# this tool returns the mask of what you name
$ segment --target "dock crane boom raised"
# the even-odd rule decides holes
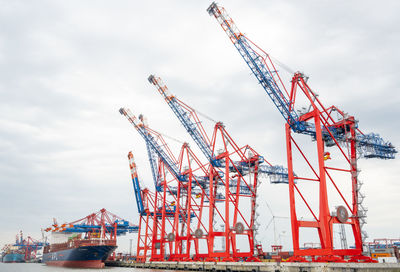
[[[224,8],[213,2],[206,11],[211,15],[215,17],[231,41],[261,85],[293,131],[297,133],[310,135],[314,137],[316,133],[314,125],[306,122],[306,120],[299,115],[294,107],[296,94],[292,92],[288,92],[280,77],[276,68],[269,55],[244,35],[238,28]],[[359,154],[369,158],[394,159],[397,152],[391,143],[383,140],[379,135],[374,133],[364,134],[357,129],[356,140]],[[338,141],[347,142],[345,131],[333,125],[327,128],[323,133],[326,138],[334,138]],[[316,94],[310,90],[311,99],[316,101],[322,108],[321,112],[327,112],[319,101]],[[297,72],[297,79],[304,76]]]
[[[293,75],[290,89],[286,88],[276,68],[269,55],[243,34],[239,30],[224,8],[214,2],[208,7],[207,12],[216,19],[226,34],[281,114],[285,120],[286,142],[289,178],[289,190],[291,221],[294,256],[292,261],[306,261],[305,256],[311,256],[312,260],[340,262],[345,261],[345,256],[352,261],[372,261],[362,255],[364,234],[362,227],[365,222],[365,209],[361,204],[363,198],[360,192],[361,183],[358,179],[357,158],[362,157],[369,158],[394,159],[397,152],[393,145],[374,133],[364,134],[358,129],[358,123],[353,116],[349,116],[341,110],[334,106],[326,107],[322,104],[317,95],[308,85],[308,78],[303,73],[297,72]],[[355,247],[351,249],[335,249],[333,243],[333,224],[347,225],[351,227],[355,243]],[[299,247],[300,228],[313,228],[317,230],[322,248],[303,249]],[[313,195],[313,199],[318,198],[318,209],[313,208],[298,184],[299,180],[318,183],[318,192]],[[296,141],[291,132],[311,136],[314,141],[317,155],[312,157],[302,147],[305,143]],[[337,174],[346,174],[351,179],[351,199],[346,198],[344,193],[339,188]],[[332,185],[333,191],[338,196],[336,201],[342,205],[335,207],[336,211],[330,212],[330,204],[328,200],[328,183]],[[308,214],[312,216],[312,220],[305,220],[297,215],[296,202],[304,203]],[[293,176],[294,164],[303,161],[304,166],[298,176]],[[300,112],[295,109],[301,103],[305,103],[305,111]],[[332,158],[328,148],[334,152],[336,158]]]
[[[177,161],[170,157],[173,157],[172,153],[168,150],[164,150],[160,144],[155,140],[153,136],[148,133],[149,128],[146,128],[143,123],[138,122],[138,119],[131,113],[129,109],[121,108],[119,111],[121,115],[124,115],[128,120],[135,128],[143,138],[148,145],[152,148],[163,161],[168,168],[175,177],[180,181],[185,181],[185,178],[180,172],[177,165]],[[162,144],[165,146],[167,145]]]
[[[132,152],[129,152],[128,154],[129,164],[131,172],[132,180],[135,196],[136,201],[139,214],[141,215],[145,213],[145,210],[141,193],[141,191],[138,176],[136,166]]]
[[[153,179],[156,191],[161,191],[162,189],[161,183],[160,174],[158,171],[157,164],[158,159],[159,159],[155,151],[151,148],[150,144],[146,142],[146,148],[150,165]]]
[[[159,92],[208,160],[210,164],[209,174],[211,177],[209,187],[210,191],[209,240],[210,247],[209,260],[218,257],[223,257],[225,261],[237,260],[242,257],[248,260],[257,260],[254,256],[254,233],[257,227],[255,223],[255,213],[257,190],[257,181],[259,173],[267,174],[277,183],[282,180],[287,182],[288,174],[282,167],[267,165],[261,169],[260,164],[266,160],[249,146],[239,147],[227,132],[224,125],[217,121],[210,141],[195,110],[174,96],[169,94],[167,86],[162,82],[161,78],[150,75],[148,81],[155,86]],[[236,245],[239,235],[247,235],[249,242],[250,252],[241,252]],[[224,198],[225,205],[222,210],[212,192],[222,191],[225,189]],[[214,249],[214,243],[217,237],[225,237],[225,248],[219,251]],[[243,214],[244,206],[239,207],[239,203],[249,202],[251,208],[248,214]],[[223,233],[214,228],[218,221],[226,227]],[[232,235],[232,229],[237,229],[238,231]],[[217,144],[222,148],[217,149]],[[225,176],[219,176],[221,172]],[[233,208],[233,212],[229,211]]]
[[[153,75],[148,76],[148,81],[152,84],[156,86],[159,93],[163,96],[165,100],[192,138],[196,143],[202,152],[211,163],[216,164],[219,162],[213,154],[211,149],[210,140],[207,135],[198,117],[196,112],[192,108],[181,101],[174,96],[169,94],[167,86],[162,82],[161,78],[157,77]]]
[[[168,88],[159,76],[150,75],[147,80],[155,86],[164,99],[181,123],[200,149],[204,155],[213,166],[218,167],[222,167],[223,165],[220,160],[216,159],[211,142],[197,114],[197,111],[187,104],[173,95],[169,93]],[[276,165],[272,165],[264,159],[264,157],[260,156],[260,163],[258,171],[261,174],[269,175],[271,179],[271,183],[288,183],[288,176],[287,169],[282,166]],[[240,167],[242,171],[249,171],[248,167],[242,164]],[[234,163],[239,166],[239,162]],[[268,164],[261,164],[265,162]]]
[[[163,261],[168,254],[170,259],[183,260],[190,257],[190,244],[194,244],[196,256],[201,256],[198,245],[198,239],[207,239],[202,235],[192,236],[194,227],[197,231],[202,227],[201,233],[207,232],[203,224],[200,220],[204,220],[203,206],[205,208],[204,202],[208,202],[211,196],[207,184],[208,178],[206,170],[207,166],[200,163],[192,151],[187,143],[183,144],[178,161],[174,156],[161,134],[151,129],[144,123],[141,115],[138,119],[128,110],[121,108],[120,113],[126,117],[144,139],[146,143],[154,177],[155,177],[156,191],[154,195],[154,203],[160,203],[157,206],[153,205],[153,214],[150,213],[151,219],[141,217],[141,221],[146,222],[146,233],[151,233],[151,238],[145,234],[138,247],[138,251],[145,253],[149,247],[145,240],[151,241],[151,261]],[[167,181],[165,169],[172,174],[172,178]],[[153,221],[153,227],[150,229],[148,222]],[[164,251],[169,243],[169,252]],[[213,197],[221,197],[220,192]],[[187,246],[185,249],[184,240]]]
[[[119,110],[122,116],[123,114],[128,120],[135,128],[146,142],[149,157],[151,164],[153,175],[157,181],[156,190],[159,190],[159,184],[156,170],[157,166],[156,161],[157,157],[162,160],[165,165],[178,182],[187,182],[188,178],[182,171],[179,167],[179,163],[168,146],[161,134],[145,125],[143,122],[139,122],[137,118],[131,113],[129,109],[122,108]],[[209,178],[205,176],[196,176],[197,181],[203,183]],[[183,145],[186,149],[190,149],[188,144],[184,143]],[[193,190],[193,194],[199,193],[199,191]]]

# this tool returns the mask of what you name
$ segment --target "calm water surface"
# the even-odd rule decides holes
[[[130,271],[141,272],[160,272],[161,270],[140,269],[130,268],[108,267],[101,269],[92,269],[72,268],[68,268],[48,266],[44,264],[36,263],[0,263],[0,272],[84,272],[93,271],[116,272],[126,272]]]

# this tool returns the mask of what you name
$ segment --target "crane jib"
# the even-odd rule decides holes
[[[157,156],[154,151],[150,146],[148,142],[146,142],[146,147],[148,155],[150,165],[154,183],[156,191],[158,191],[158,192],[162,190],[160,178],[157,168],[157,160],[156,156]]]
[[[217,5],[211,5],[208,11],[209,13],[214,15],[217,19],[221,18],[222,23],[225,25],[227,33],[236,48],[251,70],[272,100],[284,118],[296,132],[302,132],[306,130],[306,126],[304,126],[304,122],[298,122],[299,118],[297,114],[294,110],[290,110],[288,101],[285,97],[268,70],[259,59],[258,55],[246,41],[245,37],[239,33],[237,35],[233,30],[231,24],[229,24],[227,20],[220,11],[217,15]],[[257,57],[252,56],[251,52]]]
[[[144,127],[145,126],[138,126],[136,122],[136,117],[132,116],[130,116],[130,111],[123,108],[122,107],[119,111],[119,112],[126,117],[139,133],[143,138],[149,145],[157,154],[166,165],[167,167],[176,178],[180,181],[184,181],[186,180],[185,176],[181,175],[176,163],[174,163],[164,151],[162,148],[155,140],[147,131]]]
[[[261,85],[286,121],[290,126],[294,132],[309,135],[315,138],[316,133],[316,129],[314,125],[300,120],[298,114],[290,105],[290,100],[286,98],[276,82],[271,72],[261,59],[262,57],[251,46],[244,35],[242,35],[231,18],[226,13],[224,9],[219,7],[214,1],[207,10],[209,14],[215,17],[233,44]],[[356,138],[357,146],[360,147],[359,151],[365,158],[374,158],[393,159],[397,152],[394,147],[388,142],[386,142],[376,134],[371,134],[366,135],[358,134]],[[328,132],[323,132],[324,139],[328,145],[336,141],[343,143],[348,140],[341,131],[337,131],[335,125],[331,125]]]
[[[169,93],[167,86],[163,83],[162,79],[151,74],[148,78],[149,82],[157,87],[158,92],[162,95],[165,101],[186,130],[195,142],[212,166],[217,167],[224,167],[224,162],[222,158],[217,159],[212,150],[211,145],[206,135],[203,135],[205,132],[200,120],[198,118],[195,110]],[[283,171],[278,171],[277,168],[259,168],[259,173],[266,174],[277,182],[279,180],[280,183],[287,183],[287,170]],[[239,171],[241,174],[249,172],[249,167],[238,162],[233,162],[238,169],[230,169],[233,171]]]
[[[180,121],[185,128],[195,141],[196,143],[200,148],[203,153],[207,158],[210,161],[214,160],[213,159],[212,152],[210,147],[206,142],[199,132],[197,130],[194,123],[191,120],[187,115],[189,115],[182,108],[178,103],[174,97],[173,99],[169,100],[168,104]]]
[[[153,149],[158,155],[175,177],[180,181],[184,181],[186,180],[184,176],[180,174],[180,172],[175,164],[164,151],[157,143],[152,136],[148,134],[144,128],[143,127],[138,129],[139,132],[145,139]]]

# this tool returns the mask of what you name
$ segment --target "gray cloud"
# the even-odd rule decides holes
[[[152,127],[173,137],[188,141],[188,136],[153,87],[146,80],[151,72],[161,76],[174,94],[194,107],[217,120],[222,120],[240,145],[249,144],[273,163],[284,165],[286,161],[283,120],[217,24],[206,12],[209,1],[113,1],[44,1],[4,1],[0,3],[0,154],[0,211],[3,215],[0,225],[0,244],[11,242],[16,232],[21,229],[39,238],[40,228],[49,225],[54,217],[62,221],[71,221],[103,207],[134,222],[138,219],[131,188],[127,152],[133,149],[143,183],[151,188],[152,182],[143,141],[118,112],[119,106],[129,106],[136,114],[145,113]],[[337,105],[358,118],[365,132],[375,131],[399,147],[398,122],[400,96],[398,91],[399,37],[398,1],[378,3],[371,1],[313,1],[298,3],[287,1],[254,1],[250,3],[228,1],[222,2],[242,31],[263,48],[284,63],[311,76],[310,83],[325,103]],[[369,210],[368,230],[371,237],[397,237],[400,216],[391,212],[398,198],[396,178],[400,167],[398,160],[387,161],[360,160]],[[288,216],[287,190],[283,186],[273,187],[265,180],[260,193],[266,197],[277,215]],[[285,245],[290,246],[290,236],[286,221],[278,226],[287,231]],[[272,234],[265,232],[264,243],[272,244]],[[271,215],[266,214],[264,226]]]

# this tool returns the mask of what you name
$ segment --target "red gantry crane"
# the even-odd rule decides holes
[[[45,229],[44,231],[51,232],[81,233],[85,235],[85,239],[98,238],[111,241],[116,241],[116,237],[120,235],[124,235],[127,233],[136,233],[138,230],[138,226],[132,224],[131,225],[129,221],[125,220],[103,208],[96,212],[90,214],[82,218],[69,223],[66,223],[59,225],[55,219],[53,219],[54,222],[52,226]]]
[[[20,235],[16,235],[16,240],[15,244],[10,245],[6,245],[3,249],[4,253],[8,251],[10,247],[16,248],[18,252],[24,255],[24,261],[28,261],[36,259],[37,251],[41,249],[43,249],[41,248],[47,244],[32,238],[31,236],[26,236],[28,237],[24,238],[22,230],[21,230],[19,234]]]
[[[257,183],[259,174],[269,175],[272,183],[287,183],[288,174],[286,169],[281,166],[273,166],[249,146],[239,147],[228,133],[221,122],[216,122],[212,136],[208,136],[196,111],[186,103],[169,93],[168,88],[158,76],[150,75],[148,79],[150,83],[154,85],[188,133],[210,163],[209,175],[213,177],[210,181],[210,192],[220,190],[225,195],[223,208],[221,206],[222,202],[213,198],[214,194],[210,193],[211,199],[209,222],[209,260],[216,258],[221,258],[226,261],[232,261],[243,259],[248,261],[257,260],[254,256],[255,249],[254,240],[254,233],[257,229],[255,219],[256,211]],[[248,250],[243,250],[244,244],[239,252],[237,243],[240,236],[248,236]],[[215,249],[215,238],[223,238],[225,243],[224,248]],[[222,224],[225,230],[216,229]],[[246,198],[251,200],[246,202]]]
[[[204,234],[208,231],[204,224],[206,219],[206,215],[203,210],[210,198],[208,188],[207,166],[203,166],[186,143],[183,144],[178,159],[174,157],[172,152],[161,135],[136,118],[129,110],[122,108],[119,112],[126,117],[144,139],[151,152],[150,161],[152,168],[158,171],[152,175],[156,178],[156,198],[155,203],[158,203],[158,196],[162,204],[159,206],[155,205],[157,210],[152,220],[158,222],[152,226],[151,256],[151,260],[166,260],[166,254],[169,260],[180,261],[192,259],[191,249],[194,245],[194,259],[207,258],[208,252],[201,252],[199,245],[200,240],[206,241],[207,237]],[[155,161],[159,161],[158,166],[155,166]],[[164,251],[168,246],[168,254]]]
[[[187,144],[183,145],[178,161],[176,160],[160,134],[148,127],[141,118],[136,118],[129,110],[121,108],[120,113],[126,117],[144,139],[148,148],[150,161],[153,169],[158,169],[154,165],[155,153],[164,164],[168,172],[174,177],[170,180],[157,179],[161,176],[159,172],[152,174],[155,179],[156,191],[167,191],[162,198],[164,202],[170,194],[173,198],[175,218],[172,229],[168,232],[165,228],[165,220],[169,221],[170,217],[162,217],[160,221],[161,226],[159,235],[155,234],[159,229],[154,226],[152,230],[152,248],[151,260],[165,260],[164,249],[167,244],[169,248],[169,260],[210,260],[236,261],[240,259],[257,261],[254,255],[254,246],[255,212],[259,166],[264,160],[260,155],[248,146],[240,148],[226,131],[222,123],[216,123],[212,137],[208,138],[205,133],[198,142],[205,143],[206,157],[213,158],[208,163],[202,164],[193,153]],[[287,172],[283,168],[270,165],[264,165],[262,172],[275,177],[275,181],[287,179]],[[242,243],[242,249],[238,249],[238,240],[247,237],[247,246]],[[205,252],[200,252],[200,238],[206,248]],[[196,251],[192,257],[190,250],[192,240]],[[166,184],[174,184],[174,190],[167,190]],[[193,217],[194,228],[189,227]],[[201,174],[192,174],[193,170]],[[208,213],[202,211],[208,207]],[[179,229],[178,219],[182,223]],[[184,224],[183,217],[188,221]],[[182,162],[186,157],[186,164]],[[200,130],[205,131],[201,126]],[[215,242],[220,239],[220,243]],[[159,219],[155,216],[155,220]]]
[[[362,157],[367,158],[394,159],[397,152],[392,144],[383,140],[377,133],[364,134],[358,127],[358,123],[354,117],[347,114],[335,106],[326,107],[320,100],[315,92],[309,86],[308,79],[303,73],[297,72],[293,75],[290,88],[286,87],[269,55],[256,45],[239,30],[224,8],[214,2],[208,7],[207,12],[216,19],[232,43],[244,60],[258,81],[286,121],[286,140],[289,181],[290,210],[294,256],[291,261],[306,261],[306,255],[315,261],[322,261],[343,262],[348,260],[353,261],[372,261],[362,255],[363,247],[363,237],[362,226],[365,222],[365,211],[361,204],[363,197],[360,192],[361,183],[358,177],[357,158]],[[355,247],[350,249],[335,249],[333,243],[333,227],[338,224],[343,224],[351,227]],[[299,248],[300,229],[313,229],[317,231],[320,244],[320,248]],[[312,137],[313,147],[299,136],[298,141],[293,133]],[[329,187],[335,194],[335,203],[329,201],[328,196]],[[310,182],[316,185],[311,196],[306,196]],[[308,211],[304,216],[298,216],[300,204]],[[346,184],[351,190],[351,197],[347,196],[344,190]],[[318,199],[315,206],[312,202],[314,198]],[[292,173],[296,171],[297,177]]]
[[[157,260],[160,254],[157,254],[156,249],[160,249],[161,243],[156,241],[155,241],[153,246],[153,239],[157,240],[157,232],[159,232],[162,227],[160,220],[165,219],[163,221],[172,225],[171,221],[174,217],[175,212],[172,208],[171,202],[164,202],[162,196],[164,191],[162,185],[160,185],[159,190],[151,191],[147,188],[141,189],[136,166],[132,152],[128,152],[128,156],[135,196],[136,198],[139,215],[140,217],[138,231],[137,252],[137,256],[136,258],[138,262],[145,262],[149,252],[151,255],[151,260]],[[162,168],[162,162],[159,162],[160,167]],[[155,250],[152,250],[154,246]],[[159,172],[157,168],[157,173]]]

